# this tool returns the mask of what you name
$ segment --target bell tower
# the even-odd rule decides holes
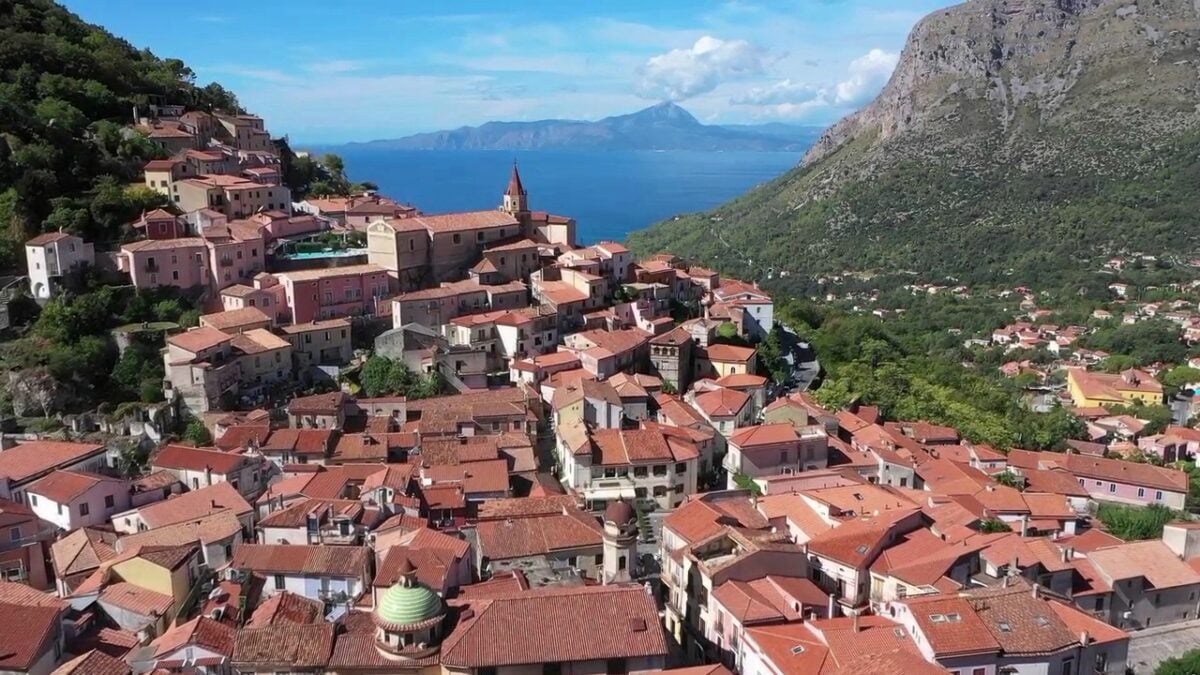
[[[638,528],[635,510],[624,499],[609,504],[604,513],[603,536],[603,568],[601,578],[603,584],[628,582],[640,576],[637,548]]]
[[[501,209],[519,219],[528,212],[527,192],[522,184],[516,162],[514,161],[509,184],[504,194]]]

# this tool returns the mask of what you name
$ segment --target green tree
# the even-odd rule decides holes
[[[212,437],[210,432],[201,420],[193,417],[187,424],[182,438],[196,446],[209,446],[212,442]]]
[[[1111,534],[1125,540],[1140,540],[1155,539],[1161,536],[1164,525],[1178,517],[1177,513],[1162,505],[1138,506],[1127,506],[1103,503],[1098,507],[1097,518],[1104,523]]]
[[[1179,656],[1169,658],[1159,664],[1155,670],[1153,675],[1195,675],[1200,672],[1200,649],[1195,649],[1186,652]]]
[[[1189,384],[1196,383],[1200,383],[1200,369],[1195,368],[1188,366],[1176,366],[1158,378],[1166,389],[1180,389]]]
[[[1003,521],[998,519],[988,519],[980,521],[980,532],[985,533],[997,533],[1012,532],[1011,527]]]

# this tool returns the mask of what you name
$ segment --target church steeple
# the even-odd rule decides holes
[[[514,160],[510,181],[503,197],[502,210],[507,212],[515,216],[521,214],[528,212],[527,193],[521,181],[518,168]]]

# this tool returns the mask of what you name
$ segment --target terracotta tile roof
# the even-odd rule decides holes
[[[1086,631],[1089,638],[1089,644],[1103,644],[1124,641],[1130,639],[1130,634],[1095,618],[1076,608],[1061,602],[1050,600],[1047,605],[1058,617],[1068,631],[1075,635],[1079,635]]]
[[[272,319],[255,306],[238,309],[230,310],[204,315],[200,317],[201,324],[224,331],[244,326],[249,324],[270,323]]]
[[[357,669],[365,669],[381,672],[399,671],[396,660],[382,654],[376,645],[376,637],[373,630],[369,632],[348,632],[337,635],[333,650],[328,663],[328,672],[342,672]],[[440,662],[438,653],[435,651],[426,656],[406,659],[403,664],[407,670],[417,670],[423,668],[433,668],[436,673]],[[367,628],[373,628],[369,613],[365,619],[355,619],[363,621]]]
[[[492,560],[503,560],[548,554],[553,552],[583,548],[599,547],[602,543],[603,529],[594,517],[577,510],[570,510],[566,513],[501,520],[481,521],[475,526],[480,555]]]
[[[829,650],[812,631],[808,623],[795,622],[768,626],[750,628],[745,633],[746,640],[752,644],[779,673],[809,673],[825,675],[836,665]]]
[[[59,504],[68,504],[92,489],[104,483],[121,484],[128,484],[124,480],[81,471],[59,470],[53,472],[29,485],[27,491]]]
[[[51,556],[56,575],[60,579],[94,570],[102,563],[116,556],[115,547],[118,535],[111,531],[88,527],[75,530],[51,544]]]
[[[455,562],[455,557],[448,551],[436,549],[414,549],[404,546],[392,546],[387,551],[372,583],[377,588],[388,588],[399,582],[401,577],[400,570],[407,562],[415,571],[416,577],[419,582],[440,593],[447,587],[449,573]]]
[[[745,427],[736,430],[729,439],[730,443],[743,450],[752,450],[759,447],[768,446],[784,443],[798,443],[800,439],[791,423],[784,422]]]
[[[56,441],[38,440],[18,444],[14,447],[0,453],[0,477],[6,477],[13,483],[21,483],[46,471],[75,463],[105,451],[104,445]]]
[[[100,603],[107,603],[141,616],[163,616],[170,610],[174,602],[171,596],[146,589],[128,582],[118,582],[107,586],[100,592],[99,599]]]
[[[278,625],[238,630],[233,648],[231,661],[238,670],[255,671],[309,669],[323,669],[329,662],[335,639],[335,625],[324,622],[311,625]]]
[[[1031,518],[1040,519],[1052,519],[1073,520],[1078,518],[1078,514],[1071,508],[1066,497],[1060,494],[1038,494],[1026,492],[1021,495],[1028,508]]]
[[[767,378],[759,375],[744,373],[734,373],[718,378],[714,381],[717,385],[724,387],[739,389],[763,387],[767,384]]]
[[[235,548],[230,566],[234,569],[265,573],[327,575],[349,577],[361,577],[366,575],[369,563],[370,553],[365,547],[350,546],[269,545],[242,544]]]
[[[310,269],[276,273],[276,277],[282,281],[299,282],[314,281],[372,274],[385,275],[387,270],[377,265],[368,263],[338,267]]]
[[[169,469],[201,472],[209,469],[216,474],[228,475],[237,471],[250,462],[246,455],[224,452],[217,450],[178,445],[167,445],[160,450],[151,461],[151,466],[157,469]]]
[[[750,400],[750,396],[743,392],[734,389],[718,388],[695,397],[695,406],[709,417],[732,417],[737,415],[743,410]]]
[[[716,361],[730,363],[745,363],[751,360],[756,354],[756,349],[749,347],[741,347],[733,345],[719,344],[710,344],[706,350],[707,358],[711,361]]]
[[[1156,589],[1172,588],[1200,583],[1200,574],[1180,559],[1160,540],[1152,540],[1126,543],[1106,548],[1096,549],[1087,554],[1088,558],[1110,585],[1118,581],[1143,577]]]
[[[479,505],[477,516],[478,520],[491,520],[542,515],[550,515],[560,513],[565,509],[572,510],[576,508],[575,497],[568,495],[552,495],[541,497],[534,497],[495,499],[488,500]]]
[[[456,558],[466,558],[470,551],[470,544],[463,539],[428,527],[422,526],[402,536],[397,542],[401,545],[406,546],[413,550],[434,550],[446,552]]]
[[[919,512],[919,508],[914,507],[909,509],[896,509],[868,517],[846,522],[832,530],[817,534],[806,545],[809,552],[855,567],[869,564],[899,522],[910,515]]]
[[[141,507],[138,512],[149,530],[191,520],[228,509],[233,511],[239,517],[251,512],[252,508],[229,482],[222,482],[206,487],[170,497],[166,500]]]
[[[1147,463],[1136,463],[1113,459],[1108,459],[1072,453],[1057,455],[1053,453],[1043,453],[1042,459],[1047,460],[1047,454],[1052,455],[1052,460],[1077,476],[1094,479],[1099,479],[1184,493],[1188,491],[1189,481],[1187,473],[1178,470],[1155,466]]]
[[[460,620],[441,647],[441,663],[456,668],[475,668],[627,658],[666,657],[668,650],[654,600],[639,586],[602,586],[534,591],[506,598],[478,601],[469,605],[475,615]]]
[[[641,463],[681,462],[696,458],[698,454],[691,445],[692,452],[687,452],[686,447],[680,445],[672,446],[667,440],[666,436],[657,430],[647,429],[626,430],[620,429],[597,429],[592,434],[592,441],[595,449],[593,453],[593,465],[606,466],[622,466]]]
[[[419,454],[414,456],[414,460],[425,466],[443,466],[499,459],[501,437],[492,435],[451,438],[428,438],[421,441]]]
[[[202,250],[206,248],[204,239],[197,237],[183,237],[185,238],[150,240],[144,240],[123,244],[120,249],[125,252],[181,251],[187,255],[192,253],[191,249]]]
[[[1059,539],[1062,544],[1073,548],[1080,553],[1087,553],[1094,550],[1124,544],[1124,540],[1102,530],[1093,527],[1071,537],[1063,537]]]
[[[150,644],[155,658],[161,658],[172,654],[178,650],[187,647],[200,647],[209,651],[228,656],[232,653],[237,630],[230,626],[206,617],[198,617],[190,621],[169,628]]]
[[[0,581],[0,604],[11,604],[29,606],[39,606],[63,609],[67,608],[67,603],[55,595],[35,589],[25,584],[5,581]]]
[[[317,456],[327,456],[332,446],[332,442],[337,432],[331,429],[298,429],[288,428],[273,431],[261,446],[262,452],[279,452],[284,451],[300,455]]]
[[[175,570],[194,558],[199,549],[193,542],[182,545],[169,546],[141,546],[136,556],[137,557],[169,570]]]
[[[357,500],[302,499],[279,510],[275,511],[261,518],[257,523],[256,527],[279,528],[306,528],[310,514],[322,520],[321,516],[339,516],[347,518],[356,523],[364,516],[364,504]]]
[[[461,485],[466,494],[494,493],[507,493],[509,488],[509,472],[507,459],[497,459],[454,465],[427,466],[421,469],[422,478],[432,480],[434,485],[445,484]]]
[[[196,542],[207,544],[222,541],[235,536],[243,528],[234,511],[227,509],[194,519],[124,536],[118,540],[118,547],[122,552],[141,546],[180,546]]]
[[[350,328],[350,323],[345,319],[330,319],[321,321],[313,321],[308,323],[296,324],[280,327],[279,330],[286,334],[297,334],[306,332],[338,328]]]
[[[324,622],[324,604],[287,591],[281,591],[261,602],[245,625],[246,628],[259,628],[275,625],[302,625]]]
[[[1026,499],[1031,495],[1037,493],[1057,494],[1072,497],[1086,498],[1088,494],[1087,490],[1080,485],[1075,477],[1067,471],[1059,469],[1047,470],[1032,468],[1022,468],[1019,473],[1026,479],[1026,487],[1025,491]]]
[[[231,336],[215,328],[204,326],[181,333],[169,336],[167,342],[188,352],[196,354],[205,350],[214,348],[232,341]]]
[[[130,675],[131,667],[123,661],[98,650],[94,649],[72,659],[53,671],[51,675]]]
[[[419,216],[411,219],[414,223],[421,225],[433,233],[445,233],[488,228],[509,227],[516,227],[520,224],[511,214],[498,210],[478,211]],[[518,232],[514,228],[514,235]]]
[[[0,669],[12,672],[30,671],[43,654],[53,648],[53,641],[59,632],[61,609],[53,607],[0,604],[0,662]]]
[[[63,232],[51,232],[39,235],[27,241],[25,246],[42,246],[69,238],[73,235]]]
[[[501,574],[497,574],[485,581],[461,587],[455,599],[464,601],[496,599],[520,594],[529,590],[529,584],[524,574],[517,570],[513,570]]]
[[[345,392],[336,391],[328,393],[296,398],[289,402],[287,408],[289,414],[303,414],[334,415],[341,411],[351,399]]]
[[[266,424],[245,424],[229,427],[213,444],[221,450],[237,450],[254,445],[261,446],[271,433],[270,426]]]
[[[751,505],[748,493],[741,491],[710,493],[689,499],[678,508],[668,513],[663,526],[690,544],[709,538],[719,533],[726,527],[756,530],[765,529],[769,526],[768,520]]]

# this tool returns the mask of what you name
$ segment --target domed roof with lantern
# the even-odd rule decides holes
[[[382,594],[373,616],[376,626],[388,632],[407,632],[431,627],[441,622],[445,615],[445,610],[442,599],[432,589],[416,580],[416,570],[409,561],[405,560],[399,570],[400,580]]]
[[[637,517],[635,510],[623,499],[608,504],[604,514],[604,522],[614,524],[620,527],[625,527],[635,522]]]

